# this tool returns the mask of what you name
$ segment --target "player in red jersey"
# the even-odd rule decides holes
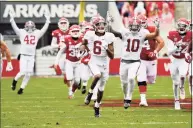
[[[188,48],[188,46],[191,42],[192,44],[192,35],[191,31],[188,31],[188,25],[189,25],[188,21],[184,18],[180,18],[177,22],[177,30],[173,31],[169,31],[168,36],[167,46],[168,50],[168,54],[170,58],[171,61],[170,68],[171,77],[173,82],[173,88],[175,103],[175,110],[180,110],[179,96],[179,92],[178,92],[180,89],[180,97],[181,99],[185,99],[185,92],[184,88],[185,80],[188,69],[188,64],[185,60],[185,54]]]
[[[59,19],[58,24],[58,29],[54,30],[52,33],[52,40],[51,45],[54,49],[55,48],[59,49],[60,47],[60,43],[64,41],[64,36],[67,35],[68,35],[69,31],[68,32],[69,27],[69,23],[68,19],[67,19],[63,17]],[[61,75],[63,72],[64,76],[64,83],[68,82],[66,81],[65,68],[64,69],[65,64],[65,60],[60,60],[59,62],[59,66],[58,64],[57,67],[54,68],[57,75]]]
[[[76,85],[77,88],[80,82],[80,70],[79,66],[80,62],[80,50],[79,48],[82,43],[82,39],[80,27],[79,25],[74,25],[70,27],[69,32],[70,35],[65,36],[64,39],[63,43],[62,43],[59,51],[56,58],[55,65],[56,66],[58,65],[61,55],[65,50],[66,54],[66,62],[65,69],[66,73],[67,83],[69,90],[69,99],[73,98],[73,94],[75,90],[72,90],[72,86],[75,85]]]
[[[157,38],[151,40],[147,40],[145,41],[143,46],[142,49],[140,56],[141,61],[140,68],[139,67],[137,78],[140,95],[140,96],[141,102],[140,100],[139,106],[148,106],[146,98],[147,88],[147,83],[150,84],[154,84],[156,79],[157,73],[157,53],[164,47],[164,43],[163,39],[159,36],[155,37]],[[143,28],[148,30],[150,33],[155,32],[156,28],[155,26],[150,26],[148,25],[146,16],[142,15],[138,15],[138,17],[141,21],[142,22],[142,26]]]

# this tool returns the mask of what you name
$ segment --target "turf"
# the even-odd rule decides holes
[[[183,109],[179,111],[175,111],[173,107],[160,107],[152,107],[150,106],[146,108],[134,107],[124,110],[122,106],[118,107],[101,107],[101,118],[94,118],[94,112],[92,107],[93,101],[90,106],[85,106],[83,101],[85,96],[86,95],[82,95],[80,91],[76,91],[75,98],[71,100],[67,99],[67,87],[62,82],[64,81],[60,78],[39,78],[33,77],[30,81],[27,87],[24,91],[24,95],[17,95],[17,91],[12,91],[10,87],[12,80],[13,79],[5,78],[1,80],[1,128],[118,128],[164,128],[191,128],[191,110]],[[170,77],[158,77],[155,85],[148,86],[148,99],[173,99],[172,86]],[[121,89],[119,77],[110,77],[105,89],[104,100],[122,100],[123,94]],[[138,87],[136,87],[133,95],[133,99],[139,99]],[[186,98],[190,97],[187,82],[186,84]],[[21,79],[18,83],[17,90],[21,83]],[[103,101],[103,105],[104,104],[110,101]]]

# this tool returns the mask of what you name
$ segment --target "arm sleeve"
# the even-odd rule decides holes
[[[57,38],[55,37],[53,37],[51,42],[51,46],[54,48],[58,48],[59,46],[57,43]]]
[[[10,21],[11,23],[11,25],[13,29],[18,36],[20,35],[20,30],[17,26],[14,20],[14,19]]]
[[[174,45],[173,41],[172,41],[169,39],[168,38],[166,45],[167,45],[168,53],[169,56],[173,54],[175,52],[177,51],[175,50],[179,49]]]
[[[51,22],[46,21],[46,22],[41,30],[40,30],[38,35],[40,39],[43,35],[44,35],[47,30],[49,26],[49,23]]]
[[[60,49],[56,57],[55,64],[56,65],[58,65],[60,58],[62,54],[65,50],[66,49],[66,45],[63,45]]]

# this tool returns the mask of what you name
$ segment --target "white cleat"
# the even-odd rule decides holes
[[[147,101],[141,101],[139,104],[139,106],[143,107],[147,107],[148,106]]]
[[[179,101],[175,101],[174,105],[175,109],[176,110],[180,110],[181,109],[180,104],[180,102]]]
[[[183,86],[181,89],[180,87],[180,99],[183,99],[181,100],[185,99],[185,90]]]

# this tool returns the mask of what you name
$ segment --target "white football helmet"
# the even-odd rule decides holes
[[[67,31],[69,28],[69,22],[67,18],[63,17],[59,20],[58,25],[59,29],[62,31]]]
[[[26,22],[24,27],[26,27],[24,29],[28,32],[30,33],[34,31],[36,28],[35,23],[32,21],[28,21]]]

